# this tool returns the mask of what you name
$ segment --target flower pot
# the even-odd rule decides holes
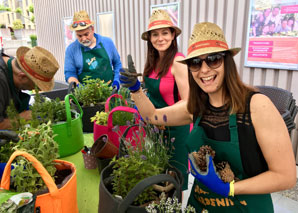
[[[106,135],[102,135],[95,141],[91,149],[91,153],[96,157],[105,159],[114,157],[118,153],[118,149],[115,145],[110,142],[108,136]]]
[[[70,94],[65,96],[65,106],[67,118],[67,121],[52,125],[53,133],[57,135],[53,139],[58,143],[59,147],[59,152],[60,158],[74,154],[81,150],[84,145],[84,142],[82,126],[82,109],[73,95]],[[76,117],[73,119],[71,118],[70,105],[70,99],[76,103],[78,108],[79,108],[80,114],[76,113]]]
[[[101,173],[101,172],[104,168],[108,166],[112,159],[113,158],[106,158],[108,159],[101,158],[97,158],[96,161],[97,161],[97,165],[99,173],[100,175]]]
[[[94,106],[86,106],[82,107],[83,113],[82,121],[83,125],[83,132],[89,132],[89,133],[93,132],[93,122],[89,119],[95,115],[97,111],[104,111],[104,105],[106,103],[99,103],[98,105]]]
[[[84,162],[84,167],[87,169],[96,169],[97,167],[97,162],[96,158],[93,154],[87,153],[82,153]]]
[[[111,182],[113,177],[111,175],[113,171],[113,163],[104,169],[101,173],[101,177],[99,193],[100,198],[99,203],[98,212],[111,213],[125,213],[123,212],[130,213],[146,213],[145,207],[135,206],[131,205],[137,196],[143,192],[143,190],[152,185],[163,182],[167,181],[174,184],[175,189],[169,193],[171,197],[177,197],[178,201],[181,202],[181,192],[183,179],[182,175],[180,171],[173,167],[168,168],[175,171],[177,175],[177,179],[167,174],[162,174],[149,177],[142,180],[129,192],[125,198],[121,199],[115,197],[112,193],[112,187]]]

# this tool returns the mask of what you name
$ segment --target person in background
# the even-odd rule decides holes
[[[203,22],[195,25],[189,40],[187,57],[180,62],[188,65],[190,91],[188,100],[183,100],[169,107],[156,109],[140,88],[134,86],[138,84],[134,74],[128,75],[126,82],[130,81],[132,96],[142,117],[147,117],[152,124],[173,126],[194,123],[194,127],[186,141],[189,153],[196,152],[204,145],[210,146],[215,152],[214,158],[206,153],[200,157],[206,161],[206,170],[198,168],[192,154],[188,154],[191,166],[191,172],[195,179],[188,203],[196,208],[196,212],[218,212],[222,213],[229,212],[274,212],[273,205],[270,193],[291,188],[296,184],[296,166],[290,138],[285,122],[274,105],[268,97],[260,93],[254,88],[244,84],[240,79],[233,57],[239,52],[241,48],[228,48],[222,29],[213,23]],[[216,172],[215,164],[224,161],[228,162],[235,177],[227,182],[223,182]],[[128,73],[135,73],[136,71],[129,66]],[[167,116],[167,121],[162,120],[163,116]]]
[[[288,25],[288,19],[285,17],[281,22],[281,26],[280,24],[278,28],[277,26],[276,32],[279,33],[288,33],[286,32],[291,31],[291,29]]]
[[[177,38],[180,34],[181,30],[173,24],[168,13],[164,10],[154,10],[150,18],[148,28],[142,35],[143,40],[147,41],[147,57],[143,75],[145,86],[149,98],[156,108],[160,108],[172,105],[180,100],[187,100],[189,92],[187,66],[176,61],[184,59],[184,55],[178,51]],[[182,172],[184,179],[183,190],[187,189],[188,183],[188,166],[187,151],[185,143],[185,139],[188,135],[190,130],[190,125],[184,125],[182,126],[178,126],[166,128],[165,133],[168,139],[174,138],[174,148],[172,151],[172,158],[170,159],[170,163]]]
[[[269,30],[267,34],[268,35],[273,36],[275,33],[275,23],[274,22],[270,22],[268,23],[269,27]]]
[[[295,19],[296,18],[292,16],[288,18],[287,25],[289,27],[290,31],[293,31],[294,27]]]
[[[94,32],[94,22],[90,20],[89,16],[86,11],[79,11],[74,14],[73,18],[73,22],[70,29],[76,33],[77,40],[70,44],[67,48],[65,54],[65,60],[64,69],[65,79],[68,83],[75,82],[76,84],[83,83],[83,79],[87,76],[90,76],[92,80],[98,78],[106,82],[111,81],[113,87],[119,88],[119,71],[122,66],[119,54],[113,42],[110,38],[99,35]]]
[[[280,8],[279,6],[275,6],[275,8],[274,6],[270,14],[266,17],[265,22],[264,24],[266,25],[270,22],[274,22],[275,24],[275,32],[277,32],[277,28],[281,25],[281,21]]]
[[[18,47],[16,54],[16,58],[14,58],[2,53],[0,59],[0,129],[9,129],[12,127],[6,112],[7,108],[12,100],[20,116],[26,120],[31,119],[31,111],[29,110],[29,105],[30,95],[21,91],[24,90],[34,90],[36,85],[41,91],[49,91],[53,89],[54,85],[54,74],[59,70],[59,65],[54,56],[48,51],[42,47],[36,46],[31,49],[27,47]]]

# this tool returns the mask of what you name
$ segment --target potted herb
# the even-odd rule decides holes
[[[110,86],[110,82],[104,82],[103,80],[97,79],[91,79],[88,76],[83,79],[83,84],[81,84],[74,89],[73,94],[78,101],[82,107],[83,111],[83,119],[82,117],[83,125],[83,131],[86,132],[93,132],[93,123],[90,122],[90,118],[95,115],[97,111],[104,111],[104,108],[105,102],[109,96],[110,96],[112,91],[112,87]]]
[[[110,165],[103,170],[101,174],[99,212],[146,212],[145,207],[152,201],[157,200],[162,191],[166,191],[168,197],[176,196],[180,202],[181,200],[181,188],[183,180],[182,175],[179,170],[169,165],[170,154],[168,154],[169,144],[163,140],[163,133],[158,130],[156,126],[149,125],[145,125],[141,121],[139,131],[135,131],[135,139],[138,145],[134,146],[130,145],[130,141],[124,139],[129,129],[129,127],[123,135],[120,146],[120,155],[121,157],[113,159]],[[145,129],[146,137],[143,131]],[[167,186],[166,182],[170,183]]]
[[[34,128],[43,123],[51,122],[53,130],[56,135],[54,139],[59,145],[59,153],[60,157],[64,157],[75,153],[79,151],[83,147],[84,143],[81,118],[82,118],[82,110],[80,106],[74,96],[70,95],[66,96],[63,103],[58,97],[54,100],[45,98],[37,92],[35,95],[35,99],[34,103],[30,108],[32,112],[32,119],[27,122],[20,118],[12,103],[8,109],[8,116],[11,121],[14,131],[22,131],[28,125]],[[71,109],[70,99],[77,104],[80,113],[76,112],[73,106]]]
[[[20,19],[16,19],[13,21],[13,25],[12,27],[14,31],[14,36],[17,38],[15,39],[21,40],[23,37],[23,30],[24,26],[21,20]]]

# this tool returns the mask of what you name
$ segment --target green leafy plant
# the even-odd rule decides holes
[[[170,157],[169,150],[169,146],[163,139],[163,132],[161,131],[155,126],[149,124],[145,125],[142,121],[140,121],[139,130],[133,137],[136,142],[137,146],[132,146],[129,140],[124,140],[125,150],[128,154],[118,159],[114,158],[111,163],[114,163],[113,170],[113,178],[112,183],[114,194],[122,197],[122,198],[126,197],[127,193],[139,182],[144,179],[148,177],[163,173],[169,165],[168,164]],[[136,205],[142,205],[157,198],[157,193],[153,187],[149,187],[139,195],[135,200],[133,204]],[[118,131],[116,127],[113,131]],[[145,129],[146,136],[143,134]]]
[[[14,30],[23,29],[24,27],[21,20],[19,19],[17,19],[13,21],[13,26],[12,27]]]
[[[147,206],[145,208],[148,213],[157,213],[155,212],[164,213],[173,213],[171,212],[179,213],[183,213],[181,212],[188,213],[194,213],[196,212],[195,208],[189,205],[183,210],[182,207],[182,203],[179,203],[177,198],[176,197],[172,198],[170,197],[166,197],[165,193],[163,192],[160,196],[160,201],[158,202],[153,202]]]
[[[103,80],[97,79],[92,79],[88,76],[83,79],[83,84],[81,84],[77,87],[76,87],[74,91],[74,95],[79,102],[84,106],[94,106],[102,102],[105,102],[106,100],[110,95],[112,91],[112,87],[110,86],[110,82],[104,82]]]
[[[53,161],[59,157],[58,150],[58,144],[54,141],[54,137],[53,132],[51,128],[51,122],[46,123],[48,124],[43,123],[35,128],[28,127],[19,134],[21,139],[12,150],[20,150],[25,151],[30,154],[37,158],[48,172],[53,178],[56,171],[55,163]],[[46,186],[39,174],[28,160],[21,156],[19,156],[15,159],[13,164],[14,168],[11,172],[13,188],[18,192],[29,192],[34,193],[38,191],[46,188]]]
[[[99,112],[97,111],[95,115],[96,116],[94,116],[90,118],[91,122],[94,122],[95,120],[96,124],[101,125],[107,125],[108,115],[108,113],[104,112]]]

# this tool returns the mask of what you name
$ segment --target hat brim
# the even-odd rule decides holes
[[[226,50],[225,50],[221,48],[216,47],[212,48],[209,47],[202,51],[203,50],[198,50],[193,52],[187,56],[187,57],[182,60],[178,61],[179,63],[186,64],[186,61],[190,59],[198,57],[202,55],[214,53],[228,51],[232,53],[232,56],[234,56],[238,54],[240,52],[241,48],[233,48]]]
[[[48,82],[45,82],[35,78],[28,73],[24,68],[22,65],[22,64],[19,59],[27,53],[30,49],[30,48],[23,46],[21,47],[19,47],[16,52],[16,57],[18,64],[23,72],[27,75],[26,76],[34,82],[40,90],[45,91],[49,91],[53,89],[54,85],[54,78]]]
[[[87,26],[81,26],[79,25],[75,28],[72,27],[72,23],[70,26],[70,30],[73,31],[77,31],[86,29],[91,26],[94,25],[94,21],[91,21],[91,23],[86,25]]]
[[[141,38],[144,40],[148,41],[149,39],[149,32],[153,30],[165,28],[173,28],[175,30],[176,36],[177,38],[181,33],[181,29],[175,26],[163,25],[159,25],[154,27],[153,27],[149,30],[144,32],[143,34],[142,32]]]

